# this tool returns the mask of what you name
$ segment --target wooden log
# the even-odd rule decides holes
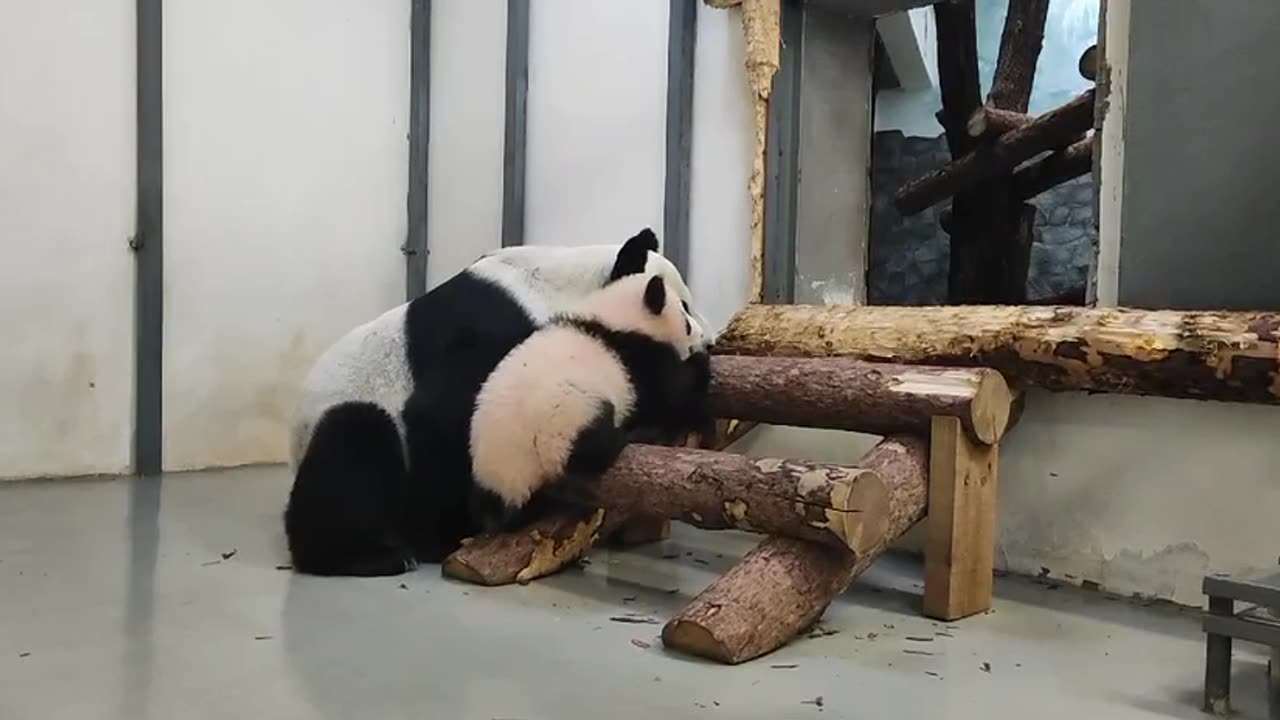
[[[1092,170],[1092,154],[1093,140],[1091,136],[1074,142],[1066,148],[1050,154],[1040,160],[1025,166],[1014,173],[1012,180],[1014,198],[1020,201],[1026,201],[1052,188],[1088,173]],[[951,235],[954,228],[953,211],[948,207],[939,214],[938,221],[944,231]],[[1060,303],[1036,303],[1039,304],[1071,304],[1075,301]]]
[[[730,571],[712,583],[664,626],[662,634],[663,645],[674,650],[734,665],[774,651],[817,621],[835,596],[843,592],[891,543],[924,516],[927,493],[928,453],[924,441],[910,437],[889,437],[882,441],[859,462],[882,478],[888,499],[888,511],[884,515],[878,541],[857,554],[818,544],[782,537],[768,537],[741,559]]]
[[[487,585],[502,585],[516,582],[523,583],[555,573],[584,557],[596,543],[602,541],[612,547],[631,547],[666,540],[670,534],[670,521],[665,517],[642,514],[629,515],[618,512],[597,515],[597,510],[576,510],[567,508],[517,531],[469,539],[441,565],[445,575],[476,584]],[[717,422],[717,437],[709,439],[692,438],[715,450],[725,447],[755,424],[733,420]]]
[[[987,104],[998,109],[1023,113],[1028,109],[1035,71],[1043,43],[1044,29],[1050,0],[1011,0],[1008,4],[997,61]]]
[[[604,536],[603,544],[613,547],[633,547],[666,540],[670,537],[670,520],[663,517],[644,515],[638,515],[622,521],[616,531]],[[756,424],[735,419],[717,419],[709,434],[705,436],[702,432],[691,432],[685,438],[681,446],[716,450],[723,450],[747,433]]]
[[[1086,174],[1092,171],[1092,139],[1083,139],[1072,144],[1018,170],[1011,178],[1015,196],[1021,200],[1028,200],[1052,188]]]
[[[992,302],[1006,304],[1025,304],[1027,299],[1027,287],[1031,258],[1031,253],[1035,240],[1035,223],[1038,209],[1029,203],[1016,203],[997,224],[1002,242],[993,249],[993,263],[997,269],[994,296],[990,298]]]
[[[717,354],[810,357],[844,356],[887,362],[994,367],[1012,383],[1033,385],[1059,391],[1077,390],[1273,404],[1280,403],[1280,312],[1147,310],[1120,308],[1017,306],[962,306],[954,307],[751,305],[738,312],[717,341]]]
[[[982,106],[975,110],[969,117],[966,123],[966,129],[969,136],[975,138],[987,137],[994,138],[1016,129],[1023,127],[1033,120],[1032,116],[1018,112],[1002,110],[988,106]]]
[[[617,529],[626,516],[620,513],[609,513],[601,508],[576,511],[570,510],[548,516],[517,532],[481,536],[464,540],[462,546],[443,561],[442,570],[444,575],[475,584],[490,586],[527,582],[556,572],[580,559],[600,535],[607,535]]]
[[[938,119],[944,130],[952,159],[962,157],[977,144],[966,132],[964,124],[969,116],[981,103],[977,56],[976,25],[974,0],[961,0],[957,2],[935,4],[934,8],[937,43],[937,63],[942,108]]]
[[[859,552],[877,541],[888,503],[884,482],[875,473],[866,469],[802,461],[766,458],[754,459],[734,454],[704,450],[635,444],[626,447],[611,469],[596,481],[563,486],[560,498],[587,507],[601,507],[628,515],[641,513],[675,519],[703,529],[733,529],[798,538]]]
[[[988,610],[992,603],[994,550],[996,536],[998,447],[972,443],[963,431],[957,418],[938,417],[933,420],[930,444],[929,496],[925,546],[925,583],[923,605],[924,614],[935,619],[950,621]]]
[[[710,389],[710,403],[719,412],[772,424],[837,429],[883,435],[907,432],[928,433],[934,415],[956,416],[974,441],[990,445],[1000,440],[1007,425],[1012,395],[1007,384],[998,371],[982,368],[940,368],[865,362],[849,358],[786,358],[717,356],[712,359],[713,380]]]
[[[1016,166],[1042,152],[1063,146],[1092,126],[1094,91],[1090,89],[1075,99],[1056,109],[1040,115],[1023,127],[1004,134],[991,143],[905,184],[895,195],[895,206],[904,217],[914,215],[941,201],[982,181],[1013,170]]]
[[[984,182],[958,188],[952,205],[961,211],[953,225],[948,282],[948,300],[950,304],[985,303],[1020,303],[1026,297],[1026,269],[1028,265],[1032,228],[1026,224],[1024,211],[1012,197],[1008,178],[997,174]],[[1048,0],[1020,0],[1008,4],[998,57],[986,106],[997,112],[1026,114],[1039,55]],[[973,152],[985,153],[990,140]]]
[[[953,3],[941,3],[934,6],[937,35],[937,60],[942,108],[939,121],[945,130],[948,147],[953,161],[965,156],[977,146],[979,139],[969,136],[965,124],[972,112],[981,106],[976,40],[976,24],[974,0],[963,0]],[[948,272],[948,288],[966,288],[981,268],[981,258],[977,256],[981,246],[980,218],[985,214],[984,199],[971,193],[956,193],[951,207],[957,220],[945,229],[950,236],[951,262]]]

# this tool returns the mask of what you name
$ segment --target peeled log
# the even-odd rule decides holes
[[[624,513],[662,516],[706,529],[735,529],[801,539],[859,552],[877,543],[890,506],[886,488],[877,473],[864,469],[794,460],[748,458],[740,455],[705,450],[634,444],[626,447],[611,469],[599,479],[565,486],[564,500]]]
[[[816,357],[846,356],[868,360],[915,364],[979,366],[999,369],[1011,383],[1033,385],[1057,391],[1078,390],[1272,404],[1280,403],[1280,312],[1226,311],[1186,311],[1040,306],[956,306],[936,307],[749,305],[734,317],[715,345],[717,354]]]
[[[711,404],[716,413],[772,424],[837,429],[883,435],[905,432],[927,434],[933,416],[956,416],[973,439],[986,445],[998,442],[1007,427],[1012,394],[998,371],[982,368],[945,368],[865,362],[850,358],[790,358],[719,356],[712,358]]]
[[[834,597],[841,593],[896,539],[924,516],[927,502],[928,451],[924,441],[909,437],[893,437],[884,439],[859,462],[882,479],[888,501],[887,511],[878,522],[876,542],[857,554],[822,545],[781,537],[769,537],[744,556],[730,571],[711,584],[663,628],[662,637],[665,647],[732,665],[772,652],[816,622]]]
[[[589,550],[596,539],[617,529],[624,519],[623,515],[595,509],[557,513],[546,517],[517,532],[481,536],[464,540],[462,546],[443,561],[442,570],[444,575],[475,584],[491,586],[527,582],[557,572],[580,558]]]

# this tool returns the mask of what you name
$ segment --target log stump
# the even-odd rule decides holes
[[[663,627],[662,639],[667,648],[733,665],[770,653],[816,622],[833,598],[845,590],[889,545],[925,515],[928,491],[928,453],[925,443],[909,436],[885,438],[858,463],[876,474],[885,488],[886,510],[868,531],[862,550],[854,552],[785,537],[769,537],[741,559],[730,571],[710,585]]]

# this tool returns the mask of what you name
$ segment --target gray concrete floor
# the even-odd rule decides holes
[[[1204,649],[1194,613],[1136,604],[1068,588],[1051,589],[1024,579],[1003,578],[993,613],[944,626],[918,616],[919,571],[912,558],[887,557],[829,610],[822,624],[837,633],[795,642],[771,656],[740,667],[725,667],[668,654],[656,637],[661,626],[611,622],[608,617],[630,612],[665,619],[751,544],[751,537],[678,528],[671,542],[641,550],[594,553],[590,566],[523,587],[483,589],[443,580],[435,565],[396,579],[303,578],[276,567],[286,561],[278,520],[289,477],[281,467],[169,476],[160,481],[56,481],[0,484],[0,720],[271,718],[439,718],[443,720],[695,718],[1198,718]],[[1264,718],[1262,655],[1238,643],[1233,699],[1243,718]]]

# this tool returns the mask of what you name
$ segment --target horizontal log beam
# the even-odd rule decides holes
[[[730,571],[716,580],[665,625],[662,634],[664,647],[732,665],[775,651],[817,621],[834,597],[843,592],[891,543],[924,516],[928,492],[928,452],[924,441],[910,437],[887,437],[858,462],[883,479],[888,511],[881,519],[883,525],[875,543],[856,555],[828,546],[782,537],[769,537],[744,556]]]
[[[983,368],[942,368],[864,362],[850,358],[822,358],[814,359],[720,356],[712,358],[711,407],[719,414],[779,425],[836,429],[884,435],[905,432],[928,433],[934,416],[956,416],[972,439],[983,444],[998,443],[1007,425],[1012,395],[1000,372]]]
[[[1015,385],[1027,384],[1060,391],[1077,390],[1271,404],[1280,404],[1280,312],[1142,310],[1138,309],[1034,306],[952,306],[944,307],[749,305],[736,315],[716,342],[716,353],[732,355],[807,357],[843,356],[894,363],[993,367]]]
[[[870,470],[794,460],[748,458],[740,455],[704,450],[633,444],[625,448],[611,469],[597,480],[567,484],[559,492],[563,500],[631,515],[640,514],[676,519],[703,529],[733,529],[798,538],[860,553],[879,540],[887,507],[886,491],[880,478]]]
[[[1050,189],[1091,172],[1092,168],[1092,140],[1087,138],[1070,145],[1020,169],[1014,173],[1012,180],[1015,195],[1021,200],[1028,200]]]
[[[1094,91],[1090,89],[1077,98],[1054,110],[1044,113],[1022,127],[1004,134],[991,143],[976,148],[967,154],[904,185],[895,196],[895,206],[904,217],[914,215],[957,193],[976,186],[979,182],[1011,171],[1021,163],[1042,152],[1065,146],[1093,126]]]

